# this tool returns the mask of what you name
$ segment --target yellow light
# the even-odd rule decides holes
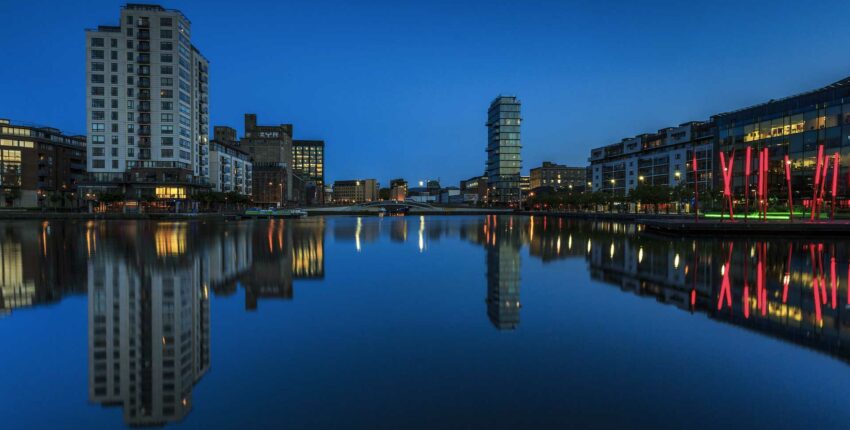
[[[680,261],[680,257],[678,253],[676,253],[674,259],[674,268],[678,269]]]
[[[641,263],[643,259],[644,251],[642,247],[640,249],[639,247],[638,258],[638,263]]]

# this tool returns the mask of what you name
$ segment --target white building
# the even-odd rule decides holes
[[[89,187],[94,191],[105,188],[125,192],[130,198],[153,195],[160,199],[182,199],[191,194],[197,187],[206,185],[208,176],[208,62],[191,43],[190,21],[180,12],[155,5],[128,4],[121,8],[119,26],[100,26],[86,31],[86,89],[87,135],[92,149],[88,152],[87,167],[90,177]]]
[[[252,194],[252,163],[249,154],[232,145],[214,140],[210,144],[209,166],[210,182],[213,191],[222,192],[235,192],[248,196]]]
[[[620,195],[626,195],[640,184],[674,187],[681,184],[693,184],[694,177],[691,165],[693,151],[696,151],[698,170],[697,178],[701,189],[710,189],[712,185],[712,161],[714,129],[711,123],[703,122],[689,122],[676,127],[666,128],[655,133],[638,135],[615,144],[593,149],[590,155],[592,191],[602,191]]]

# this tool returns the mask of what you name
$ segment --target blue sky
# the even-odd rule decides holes
[[[593,1],[293,1],[271,2],[165,1],[161,5],[182,10],[193,23],[193,42],[211,62],[211,123],[241,128],[245,111],[257,113],[261,124],[294,123],[295,138],[326,140],[326,180],[373,177],[385,184],[398,175],[412,181],[439,177],[446,186],[484,171],[487,105],[498,94],[518,95],[523,104],[523,172],[545,160],[585,166],[589,149],[645,132],[819,87],[850,75],[850,33],[844,31],[840,17],[848,16],[850,3],[838,1],[809,3],[774,1],[639,2]],[[117,24],[121,1],[62,2],[0,0],[5,18],[0,34],[3,57],[0,69],[0,117],[84,132],[84,28]]]

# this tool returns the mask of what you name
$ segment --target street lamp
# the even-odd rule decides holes
[[[679,171],[675,171],[674,175],[677,181],[681,180],[680,179],[681,173]]]

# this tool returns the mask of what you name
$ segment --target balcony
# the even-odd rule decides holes
[[[137,39],[142,40],[150,40],[150,30],[144,29],[139,29],[137,32]]]

